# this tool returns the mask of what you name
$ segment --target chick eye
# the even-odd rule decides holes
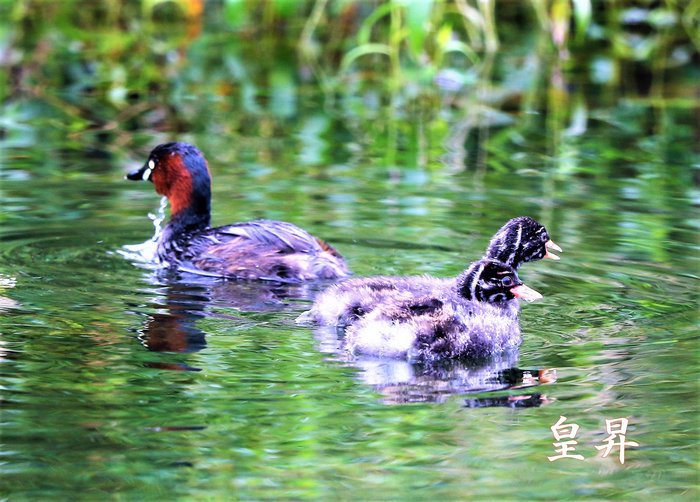
[[[547,233],[545,232],[540,235],[540,238],[542,242],[545,242],[549,240],[549,237]]]
[[[506,276],[501,279],[501,284],[505,287],[510,287],[513,283],[513,281],[511,277],[510,276]]]

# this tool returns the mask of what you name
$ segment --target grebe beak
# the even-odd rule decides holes
[[[129,180],[139,181],[141,180],[146,181],[150,181],[151,176],[152,172],[152,168],[147,163],[145,165],[130,172],[124,177]]]
[[[520,298],[530,302],[543,298],[543,297],[540,293],[529,287],[523,284],[517,286],[510,289],[510,291],[516,298]]]
[[[544,258],[547,258],[555,260],[560,260],[560,257],[550,252],[549,250],[552,249],[559,252],[562,252],[562,249],[550,239],[545,243],[546,251]]]

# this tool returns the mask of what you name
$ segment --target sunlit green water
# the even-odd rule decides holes
[[[399,111],[369,91],[332,100],[317,87],[298,83],[291,67],[261,60],[239,61],[235,40],[221,49],[215,35],[203,35],[190,49],[190,63],[208,53],[212,60],[184,67],[170,97],[175,111],[163,118],[157,105],[145,119],[128,107],[124,116],[112,117],[108,107],[90,111],[120,123],[91,128],[71,122],[71,109],[42,111],[40,99],[16,99],[1,125],[0,298],[2,405],[0,498],[11,500],[212,500],[243,499],[442,500],[583,499],[695,500],[698,495],[698,229],[698,204],[697,105],[682,99],[633,99],[589,85],[553,86],[534,83],[526,113],[474,115],[470,92],[414,112],[405,102]],[[150,147],[169,138],[194,142],[207,154],[214,178],[213,224],[263,217],[292,221],[335,244],[357,275],[426,273],[452,277],[482,254],[491,235],[511,216],[530,215],[543,223],[563,250],[561,262],[526,263],[519,275],[545,298],[522,309],[523,343],[519,351],[491,361],[426,368],[400,361],[347,357],[332,330],[313,330],[294,322],[324,283],[291,287],[203,281],[160,274],[123,256],[124,246],[145,242],[154,232],[147,214],[157,212],[159,199],[149,184],[123,181],[124,172],[143,162]],[[605,443],[605,419],[629,418],[627,440],[637,442],[621,465],[617,448],[605,459],[595,447]],[[562,416],[579,426],[576,450],[585,460],[547,460],[556,453],[551,426]],[[239,100],[218,96],[211,88],[234,77],[242,63],[248,64]],[[88,109],[98,101],[89,96],[79,103]],[[70,101],[68,85],[55,94]],[[505,56],[496,68],[517,64]]]

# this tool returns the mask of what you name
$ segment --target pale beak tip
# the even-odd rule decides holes
[[[545,258],[547,258],[555,260],[560,260],[560,257],[550,252],[550,249],[560,252],[562,252],[562,249],[555,243],[550,239],[545,244],[546,251]]]
[[[563,252],[563,250],[555,243],[550,239],[545,244],[545,246],[559,252]]]

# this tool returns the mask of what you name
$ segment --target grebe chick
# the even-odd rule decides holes
[[[488,246],[484,257],[494,259],[509,265],[517,270],[523,263],[544,258],[559,260],[558,256],[552,253],[550,249],[561,252],[561,248],[552,241],[545,227],[532,218],[524,216],[511,219],[502,226],[491,239]]]
[[[157,246],[157,256],[160,262],[185,272],[218,277],[252,280],[267,280],[285,282],[341,278],[350,274],[343,258],[331,245],[290,223],[267,220],[257,220],[214,228],[210,227],[211,177],[205,157],[194,145],[178,142],[160,144],[153,149],[144,165],[128,173],[126,177],[130,180],[145,180],[153,182],[156,192],[169,198],[171,217],[159,238]]]
[[[490,356],[518,346],[521,342],[518,298],[532,301],[542,297],[539,293],[524,285],[513,268],[496,260],[482,259],[473,263],[455,280],[439,279],[428,276],[356,278],[331,286],[319,295],[311,310],[299,317],[300,322],[309,320],[322,325],[337,325],[345,328],[345,346],[351,352],[371,355],[429,360],[448,358],[483,357]]]
[[[317,322],[324,324],[345,326],[372,310],[389,295],[400,299],[407,294],[411,297],[421,294],[430,295],[441,294],[439,290],[452,291],[455,287],[455,278],[440,279],[428,276],[421,276],[404,278],[400,277],[379,277],[346,280],[332,287],[333,295],[319,297],[318,301],[323,303],[322,307],[311,310],[318,317]],[[560,259],[548,249],[562,250],[550,238],[546,228],[530,217],[523,216],[514,218],[504,224],[491,239],[484,258],[499,261],[516,269],[523,263],[543,258]],[[348,303],[353,307],[347,309],[345,300],[349,297],[354,299]],[[358,289],[364,293],[357,294]]]

